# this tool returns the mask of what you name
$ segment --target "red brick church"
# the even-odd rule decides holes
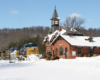
[[[73,28],[69,28],[67,27],[64,29],[63,30],[61,26],[59,26],[59,22],[60,18],[58,16],[56,9],[55,9],[52,17],[51,20],[52,23],[51,28],[46,37],[44,37],[44,41],[43,42],[45,43],[46,49],[46,55],[55,55],[60,58],[73,59],[77,57],[88,57],[98,55],[100,55],[100,37],[90,37],[86,36],[80,32],[79,32]]]

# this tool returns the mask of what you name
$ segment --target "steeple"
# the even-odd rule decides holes
[[[52,18],[51,17],[51,21],[53,19],[58,19],[58,15],[56,9],[56,5],[54,11]]]
[[[55,7],[52,18],[50,19],[52,24],[51,23],[51,28],[49,32],[49,34],[50,34],[59,29],[59,19],[56,9],[56,5]]]

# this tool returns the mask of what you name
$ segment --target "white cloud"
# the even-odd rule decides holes
[[[14,14],[18,14],[19,12],[20,11],[13,10],[8,13]]]
[[[81,15],[76,13],[74,13],[69,16],[71,17],[81,17]]]

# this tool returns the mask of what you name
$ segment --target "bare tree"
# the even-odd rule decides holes
[[[79,17],[67,17],[65,22],[63,23],[63,27],[69,26],[68,27],[78,28],[82,27],[82,26],[85,22],[85,20]]]

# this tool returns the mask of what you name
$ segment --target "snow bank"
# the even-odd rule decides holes
[[[27,56],[27,60],[32,61],[39,61],[39,56],[36,54],[32,54]]]
[[[29,61],[21,61],[14,63],[11,64],[6,61],[0,61],[0,80],[100,80],[100,56],[94,57],[78,57],[75,59],[66,59],[52,60],[48,61],[50,60],[41,59],[38,61],[36,60],[40,59],[36,56],[38,55],[30,55],[29,58],[37,61],[33,62]],[[5,76],[7,77],[4,77]]]
[[[76,57],[76,59],[74,60],[79,61],[91,61],[95,62],[96,61],[100,61],[100,56],[95,56],[97,57]]]

